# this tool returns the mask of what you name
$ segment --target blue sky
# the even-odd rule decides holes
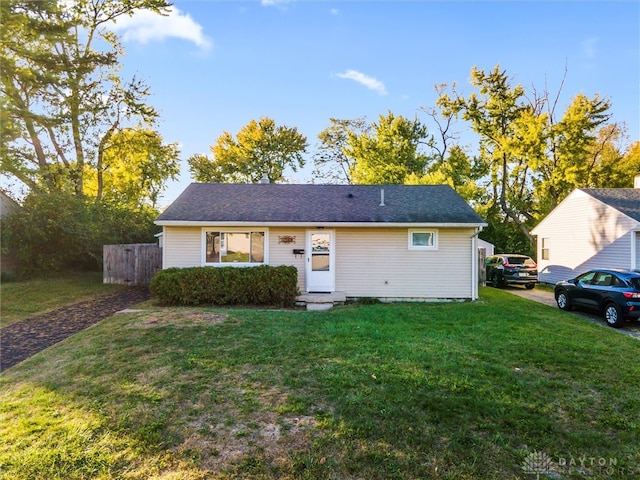
[[[123,77],[135,75],[145,80],[153,92],[149,102],[162,114],[159,129],[166,142],[180,142],[184,167],[180,180],[170,184],[161,205],[169,203],[191,182],[185,160],[194,153],[210,153],[209,148],[225,130],[234,135],[251,120],[268,115],[278,124],[297,128],[307,139],[310,146],[305,170],[288,174],[289,180],[302,183],[311,181],[312,152],[317,144],[317,134],[329,125],[329,117],[347,119],[365,116],[370,123],[389,111],[429,123],[429,118],[419,108],[435,106],[434,84],[457,84],[458,89],[468,94],[473,90],[468,82],[472,66],[489,71],[499,64],[517,85],[557,94],[567,68],[558,111],[562,112],[574,96],[581,93],[591,97],[598,94],[612,102],[613,121],[626,123],[631,141],[640,140],[640,2],[636,1],[360,1],[259,0],[249,1],[176,0],[170,16],[137,15],[117,24],[116,30],[124,40]],[[463,140],[469,136],[466,124],[456,126]]]

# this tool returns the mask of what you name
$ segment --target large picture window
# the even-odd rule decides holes
[[[438,243],[437,230],[418,229],[409,231],[409,243],[408,248],[411,250],[436,250],[438,247]]]
[[[205,231],[205,264],[221,265],[224,264],[261,264],[265,262],[265,231]]]

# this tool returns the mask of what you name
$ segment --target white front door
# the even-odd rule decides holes
[[[335,235],[333,230],[318,229],[307,231],[306,246],[306,290],[309,292],[333,292],[335,288]]]

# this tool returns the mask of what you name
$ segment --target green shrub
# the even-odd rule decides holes
[[[150,290],[155,299],[165,305],[195,306],[200,305],[265,305],[287,307],[295,305],[295,298],[299,293],[297,287],[297,269],[292,266],[263,266],[241,268],[235,267],[207,267],[173,268],[160,271],[151,279]]]
[[[132,209],[126,206],[104,202],[97,203],[93,200],[61,192],[52,193],[32,193],[25,199],[21,208],[2,221],[2,246],[18,260],[20,276],[41,275],[73,270],[101,270],[103,245],[108,244],[133,243],[146,243],[153,242],[157,227],[152,224],[158,212],[150,208]]]

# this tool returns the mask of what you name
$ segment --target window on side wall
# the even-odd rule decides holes
[[[204,263],[207,265],[240,265],[244,264],[248,265],[265,263],[266,239],[265,231],[205,231],[205,248]]]
[[[541,240],[541,259],[544,260],[549,260],[550,249],[549,248],[549,238],[544,238],[544,236]]]
[[[437,250],[438,246],[438,239],[437,230],[429,229],[414,229],[409,231],[409,244],[408,246],[409,250]]]

